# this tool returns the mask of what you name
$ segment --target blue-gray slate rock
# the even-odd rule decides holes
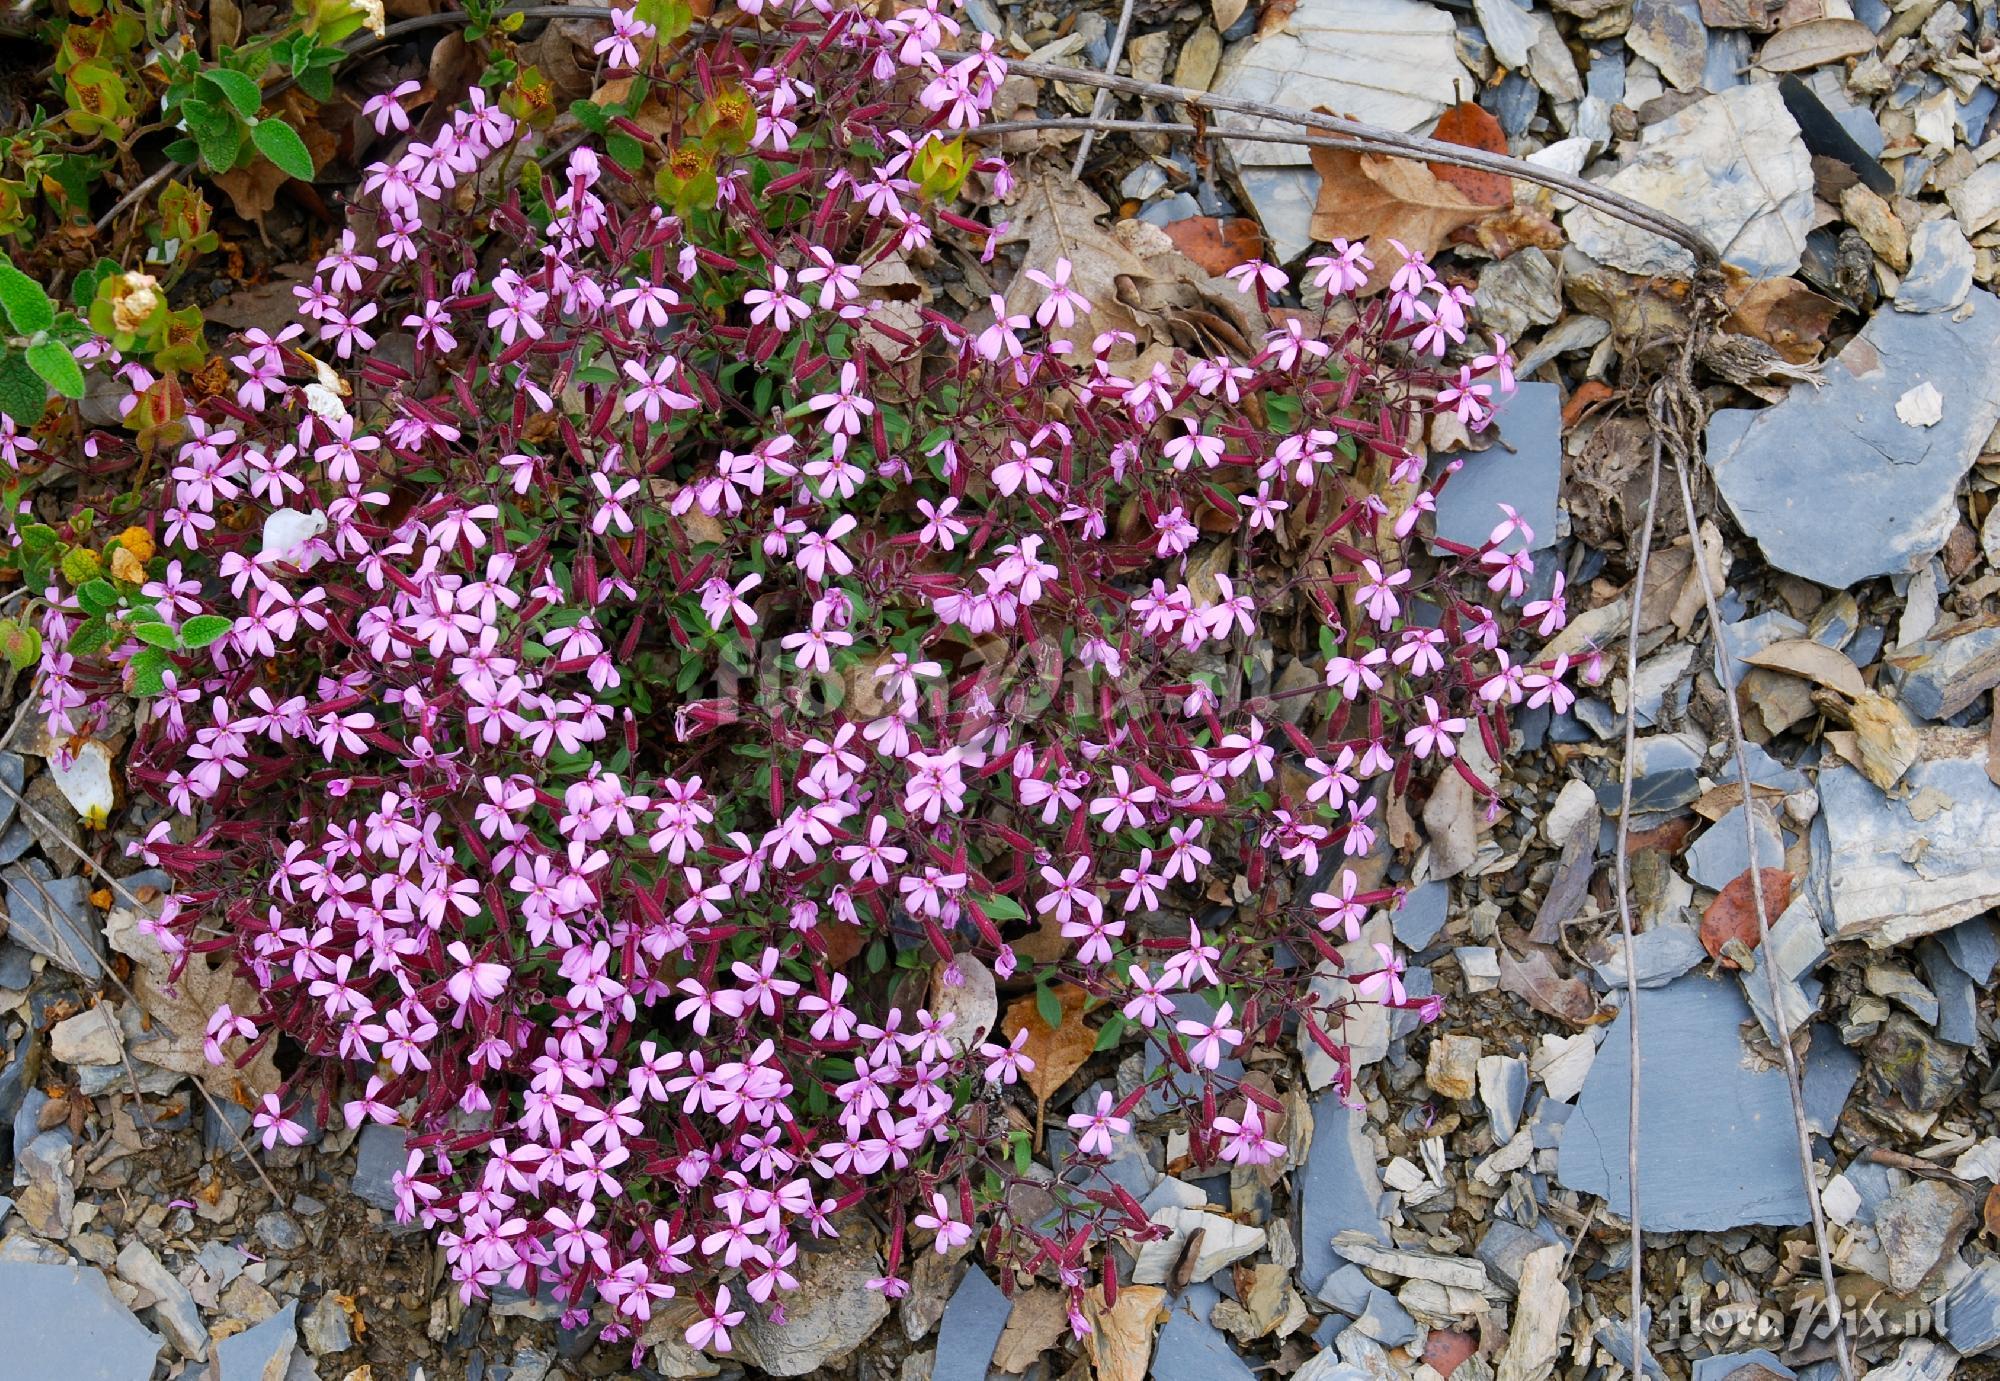
[[[1413,953],[1426,949],[1443,929],[1446,922],[1449,897],[1449,884],[1441,881],[1430,881],[1413,888],[1406,894],[1402,906],[1393,914],[1392,925],[1396,939]]]
[[[1351,1317],[1355,1327],[1387,1348],[1399,1347],[1416,1340],[1423,1330],[1390,1292],[1374,1284],[1359,1266],[1347,1264],[1330,1274],[1320,1287],[1318,1298],[1336,1310]]]
[[[1979,988],[1972,978],[1959,968],[1942,945],[1933,937],[1928,937],[1919,943],[1918,954],[1923,966],[1927,982],[1938,1003],[1936,1027],[1940,1039],[1954,1044],[1970,1046],[1979,1043],[1977,1023]]]
[[[1936,939],[1953,962],[1976,983],[1983,985],[1990,980],[1996,963],[2000,963],[2000,931],[1989,918],[1981,916],[1936,933]]]
[[[392,1177],[405,1168],[407,1161],[407,1132],[400,1128],[370,1124],[360,1133],[356,1172],[352,1181],[353,1193],[372,1205],[393,1212],[398,1204]]]
[[[1693,1362],[1693,1381],[1725,1381],[1744,1367],[1761,1366],[1776,1376],[1790,1381],[1796,1374],[1774,1354],[1762,1348],[1740,1352],[1723,1354],[1697,1359]]]
[[[1515,393],[1499,404],[1493,426],[1498,438],[1484,450],[1449,457],[1466,463],[1450,480],[1437,500],[1435,532],[1437,539],[1481,547],[1504,516],[1497,505],[1509,502],[1533,531],[1533,550],[1541,550],[1556,543],[1562,463],[1561,399],[1556,384],[1522,381]],[[1502,551],[1519,551],[1525,543],[1518,531],[1501,544]]]
[[[1958,518],[1955,491],[2000,417],[2000,373],[1990,366],[2000,348],[2000,299],[1976,288],[1967,294],[1968,313],[1878,312],[1825,368],[1822,386],[1796,385],[1783,402],[1764,410],[1726,409],[1715,412],[1707,429],[1707,463],[1731,512],[1775,567],[1839,590],[1871,577],[1915,572],[1940,551]],[[1906,425],[1896,414],[1897,403],[1908,391],[1928,382],[1942,395],[1942,420],[1929,427]]]
[[[1744,823],[1744,807],[1739,805],[1711,824],[1685,853],[1684,860],[1689,877],[1698,885],[1719,892],[1751,866],[1751,854]],[[1758,865],[1762,868],[1782,868],[1784,861],[1784,842],[1774,819],[1761,808],[1754,816],[1758,838]]]
[[[1736,983],[1691,975],[1641,998],[1640,1166],[1642,1227],[1648,1231],[1718,1231],[1745,1225],[1798,1225],[1809,1221],[1785,1076],[1780,1069],[1750,1070],[1737,1028],[1751,1015]],[[1557,1178],[1565,1187],[1605,1198],[1608,1212],[1623,1217],[1629,1203],[1627,1103],[1630,1071],[1628,1012],[1621,1012],[1601,1045],[1559,1144]]]
[[[85,880],[80,877],[56,878],[44,860],[36,858],[8,870],[5,876],[10,938],[93,984],[102,977],[105,948],[101,927],[89,910]]]
[[[297,1348],[296,1303],[295,1299],[276,1314],[242,1333],[227,1338],[217,1345],[221,1381],[272,1381],[285,1375]]]
[[[984,1381],[997,1343],[1011,1312],[1012,1304],[975,1264],[949,1299],[942,1317],[931,1381]]]
[[[1150,1381],[1255,1381],[1254,1375],[1239,1356],[1229,1338],[1209,1323],[1209,1316],[1221,1295],[1212,1285],[1194,1284],[1172,1303],[1170,1315],[1155,1341]]]
[[[1313,1104],[1314,1129],[1311,1146],[1296,1181],[1300,1205],[1299,1274],[1304,1292],[1316,1295],[1327,1277],[1345,1261],[1332,1248],[1332,1239],[1340,1232],[1351,1230],[1370,1232],[1387,1247],[1390,1241],[1381,1214],[1382,1189],[1365,1113],[1343,1106],[1336,1091],[1321,1094]]]
[[[2000,1259],[1988,1258],[1966,1275],[1937,1302],[1936,1309],[1942,1316],[1940,1327],[1947,1341],[1960,1353],[1969,1356],[2000,1348]]]
[[[1642,988],[1658,988],[1688,972],[1708,957],[1695,927],[1670,920],[1634,936],[1632,949],[1637,983]],[[1600,981],[1608,988],[1620,988],[1626,984],[1625,958],[1622,945],[1605,962],[1593,966]]]
[[[1894,304],[1896,310],[1907,312],[1939,312],[1956,310],[1972,288],[1974,279],[1974,253],[1965,235],[1952,217],[1923,222],[1910,237],[1910,267],[1899,283]]]
[[[64,1381],[143,1381],[151,1376],[164,1340],[140,1323],[113,1295],[101,1272],[93,1267],[0,1260],[0,1375],[22,1378],[60,1378]]]

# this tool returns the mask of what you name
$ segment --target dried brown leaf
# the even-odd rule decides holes
[[[1023,1051],[1036,1065],[1023,1078],[1042,1108],[1092,1054],[1097,1032],[1082,1021],[1087,995],[1082,988],[1069,984],[1056,984],[1053,990],[1060,1008],[1060,1023],[1052,1028],[1042,1020],[1036,994],[1027,994],[1010,1004],[1002,1020],[1002,1028],[1010,1039],[1025,1029],[1029,1033]]]
[[[1396,239],[1416,253],[1435,255],[1452,232],[1480,218],[1488,210],[1467,198],[1459,189],[1439,179],[1423,164],[1410,160],[1361,154],[1347,150],[1316,147],[1311,150],[1312,164],[1322,180],[1309,231],[1315,240],[1366,241],[1375,267],[1362,292],[1375,292],[1385,285],[1401,261],[1388,240]]]
[[[1007,211],[1011,221],[1001,243],[1026,243],[1021,269],[1007,289],[1005,300],[1009,313],[1028,313],[1041,301],[1042,289],[1026,276],[1031,269],[1049,273],[1060,258],[1071,262],[1071,285],[1091,303],[1092,311],[1080,316],[1069,337],[1084,344],[1106,330],[1127,330],[1147,343],[1140,316],[1126,303],[1126,287],[1152,279],[1152,270],[1100,221],[1110,208],[1087,187],[1049,168],[1036,168],[1019,181],[1019,194]]]
[[[1727,884],[1705,910],[1699,932],[1700,941],[1712,958],[1722,959],[1732,968],[1736,967],[1734,960],[1725,957],[1725,948],[1734,940],[1747,949],[1755,949],[1761,942],[1754,897],[1751,891],[1753,872],[1747,869]],[[1792,875],[1786,869],[1761,869],[1757,874],[1762,889],[1767,920],[1775,921],[1789,903]]]
[[[1832,322],[1841,309],[1837,303],[1816,293],[1793,277],[1742,281],[1725,292],[1731,311],[1725,323],[1728,330],[1767,343],[1789,363],[1805,365],[1819,358]]]
[[[1555,972],[1545,949],[1532,948],[1525,959],[1516,959],[1503,944],[1498,951],[1501,989],[1526,1001],[1535,1009],[1574,1025],[1587,1025],[1596,1018],[1598,1005],[1588,986],[1575,976],[1564,978]]]
[[[138,929],[138,913],[124,907],[108,914],[104,931],[108,947],[134,960],[131,982],[144,1015],[161,1034],[132,1048],[132,1055],[161,1068],[194,1077],[213,1095],[248,1107],[279,1086],[280,1080],[273,1058],[273,1042],[266,1041],[252,1060],[240,1069],[232,1062],[219,1066],[209,1063],[203,1051],[207,1021],[225,1002],[239,1015],[255,1015],[263,1002],[255,986],[237,971],[227,955],[215,963],[206,955],[192,954],[178,978],[173,973],[173,960]],[[223,1047],[229,1055],[241,1054],[242,1041],[233,1039]]]
[[[1225,218],[1206,216],[1193,216],[1169,223],[1161,228],[1178,249],[1210,276],[1219,276],[1248,261],[1263,257],[1262,231],[1256,221],[1248,218]]]
[[[1836,649],[1805,639],[1788,639],[1773,643],[1742,659],[1751,665],[1795,676],[1839,692],[1851,698],[1859,698],[1868,691],[1859,671],[1850,658]]]
[[[1758,57],[1758,65],[1768,72],[1789,72],[1805,70],[1874,52],[1877,46],[1876,34],[1866,24],[1854,19],[1821,18],[1782,29],[1766,42]]]
[[[1982,1220],[1984,1231],[1990,1236],[2000,1240],[2000,1184],[1996,1184],[1989,1190],[1983,1205]]]
[[[1509,152],[1507,139],[1496,117],[1475,102],[1465,101],[1447,109],[1437,122],[1431,137],[1441,142],[1503,155]],[[1456,188],[1475,204],[1496,208],[1511,206],[1513,199],[1513,180],[1503,175],[1482,170],[1432,162],[1427,165],[1436,177]]]

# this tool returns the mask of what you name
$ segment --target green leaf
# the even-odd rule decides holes
[[[243,73],[225,69],[212,69],[202,72],[200,80],[214,88],[246,119],[255,118],[262,102],[261,91],[256,81]]]
[[[71,634],[67,650],[78,656],[90,656],[102,651],[117,640],[117,632],[113,625],[102,617],[92,617],[77,627]]]
[[[1126,1027],[1126,1019],[1120,1014],[1114,1012],[1100,1029],[1093,1047],[1093,1053],[1103,1052],[1115,1045],[1124,1034]]]
[[[32,626],[19,620],[0,620],[0,650],[15,670],[26,670],[34,666],[39,660],[42,647],[41,633]]]
[[[100,577],[86,582],[77,589],[76,594],[79,605],[89,614],[104,614],[116,608],[120,599],[117,589],[107,580]]]
[[[281,120],[267,119],[258,122],[251,130],[251,138],[258,151],[289,176],[310,182],[315,172],[311,156],[300,136]]]
[[[233,626],[233,621],[226,617],[215,615],[200,615],[189,619],[181,628],[182,645],[189,649],[197,649],[207,647],[227,634]]]
[[[165,688],[164,675],[173,669],[173,662],[166,652],[154,647],[148,647],[133,656],[128,664],[131,692],[141,697],[159,695]]]
[[[613,130],[604,136],[606,153],[626,171],[636,173],[643,168],[645,160],[645,147],[639,140],[621,130]]]
[[[178,650],[180,646],[179,634],[165,623],[132,621],[129,628],[133,636],[152,647],[170,650]]]
[[[30,335],[50,329],[55,322],[55,308],[45,291],[33,279],[10,263],[0,260],[0,303],[17,334]]]
[[[231,108],[217,106],[191,96],[179,107],[182,119],[197,145],[202,163],[213,171],[226,171],[233,167],[241,151],[243,139],[243,123]]]
[[[85,392],[85,379],[68,346],[58,341],[46,340],[29,347],[25,353],[25,359],[32,370],[58,394],[65,398],[81,399]]]
[[[0,411],[25,428],[40,421],[49,396],[48,387],[29,364],[23,355],[10,352],[0,357]]]
[[[1025,919],[1026,914],[1022,907],[1011,898],[998,895],[979,897],[976,903],[988,919],[996,923]]]
[[[1050,985],[1040,984],[1036,991],[1036,1007],[1037,1013],[1044,1025],[1052,1031],[1056,1030],[1061,1026],[1063,1015],[1061,1002]]]
[[[116,275],[122,271],[118,263],[108,258],[101,258],[96,264],[78,274],[72,285],[72,300],[79,311],[87,312],[96,298],[99,285],[105,278]]]

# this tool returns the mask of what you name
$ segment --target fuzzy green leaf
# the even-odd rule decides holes
[[[85,392],[85,379],[68,346],[58,341],[46,340],[29,347],[25,353],[26,361],[36,374],[58,394],[67,399],[81,399]]]
[[[258,151],[289,176],[310,182],[315,172],[311,155],[299,134],[279,120],[267,119],[257,123],[251,130],[251,138]]]
[[[48,330],[55,322],[55,308],[45,291],[33,279],[10,263],[0,260],[0,301],[15,332],[22,335],[29,335]]]
[[[215,615],[200,615],[189,619],[181,628],[182,645],[190,649],[196,649],[208,646],[227,634],[233,625],[233,621],[226,617]]]
[[[217,90],[246,119],[255,118],[262,101],[261,92],[257,82],[243,73],[225,69],[212,69],[202,73],[200,79]]]

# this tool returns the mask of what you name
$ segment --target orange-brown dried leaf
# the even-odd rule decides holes
[[[1361,291],[1365,294],[1381,290],[1400,264],[1400,257],[1388,242],[1391,238],[1426,256],[1438,253],[1451,233],[1478,219],[1493,208],[1477,205],[1454,185],[1440,180],[1424,164],[1409,160],[1360,154],[1348,150],[1314,147],[1310,156],[1322,182],[1309,228],[1313,240],[1366,241],[1375,268]]]
[[[1837,303],[1812,291],[1794,278],[1778,278],[1742,283],[1726,294],[1732,311],[1725,324],[1729,330],[1752,337],[1769,345],[1791,364],[1807,364],[1821,355],[1828,332],[1840,308]]]
[[[1759,945],[1760,937],[1752,886],[1752,871],[1747,869],[1727,884],[1705,911],[1699,933],[1702,944],[1710,956],[1735,965],[1724,956],[1724,948],[1730,940],[1738,940],[1749,950]],[[1766,916],[1774,922],[1789,902],[1792,876],[1787,870],[1773,868],[1760,870]]]
[[[1010,1039],[1025,1029],[1028,1034],[1023,1053],[1035,1062],[1035,1068],[1024,1075],[1024,1081],[1043,1107],[1091,1055],[1098,1034],[1082,1021],[1087,994],[1075,985],[1059,984],[1052,989],[1060,1006],[1060,1022],[1052,1028],[1042,1020],[1036,995],[1031,992],[1010,1004],[1002,1020],[1002,1027]]]
[[[1196,216],[1169,223],[1162,228],[1178,249],[1210,276],[1220,276],[1246,262],[1263,257],[1263,241],[1259,224],[1252,219]]]
[[[1984,1231],[1990,1236],[2000,1240],[2000,1184],[1996,1184],[1988,1193],[1983,1206],[1982,1217]]]
[[[1439,119],[1431,136],[1438,141],[1503,155],[1509,152],[1506,137],[1497,119],[1474,102],[1466,101],[1449,108]],[[1474,203],[1496,208],[1510,205],[1513,197],[1512,180],[1501,174],[1432,161],[1427,165],[1436,177],[1455,187]]]

